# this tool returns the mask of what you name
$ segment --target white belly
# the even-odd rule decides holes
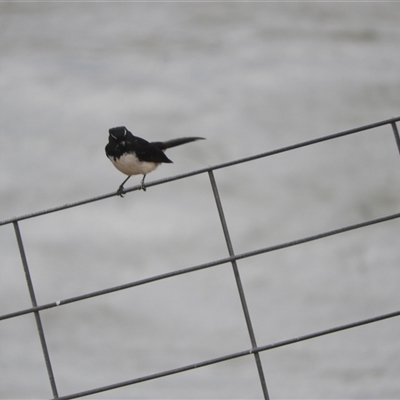
[[[139,160],[135,154],[125,154],[115,161],[113,157],[108,157],[116,168],[121,172],[127,175],[145,175],[149,173],[155,169],[160,164],[152,162],[139,161]]]

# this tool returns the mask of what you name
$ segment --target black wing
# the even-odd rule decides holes
[[[165,154],[161,149],[149,142],[144,139],[132,135],[132,137],[126,137],[125,147],[127,152],[134,152],[141,161],[160,163],[173,163]]]

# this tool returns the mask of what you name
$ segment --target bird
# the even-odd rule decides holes
[[[151,172],[163,163],[174,163],[164,153],[165,150],[180,145],[199,140],[204,140],[204,137],[183,137],[165,141],[149,142],[144,139],[134,135],[124,126],[109,128],[109,141],[105,148],[106,155],[117,169],[124,174],[128,176],[119,187],[116,194],[123,197],[124,185],[132,175],[143,175],[141,182],[140,189],[147,191],[144,183],[146,175]]]

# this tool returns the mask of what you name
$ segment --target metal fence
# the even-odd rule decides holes
[[[160,378],[242,357],[253,357],[258,373],[259,380],[264,398],[269,398],[266,380],[261,360],[260,353],[276,348],[281,347],[365,325],[400,316],[400,309],[395,311],[324,330],[310,333],[302,336],[270,344],[258,344],[256,338],[253,327],[252,320],[246,301],[246,297],[237,263],[240,260],[317,240],[331,236],[377,224],[383,223],[400,217],[400,213],[393,214],[328,231],[276,245],[238,254],[234,251],[224,213],[224,209],[220,197],[217,183],[214,177],[214,171],[220,169],[243,163],[247,163],[262,158],[316,144],[340,138],[360,132],[372,130],[384,126],[391,128],[394,136],[394,143],[400,152],[400,138],[396,123],[400,121],[400,116],[372,124],[288,146],[253,156],[205,168],[160,180],[149,182],[147,186],[153,186],[191,177],[200,174],[208,174],[209,179],[219,216],[229,256],[202,264],[154,276],[117,286],[105,288],[101,290],[45,304],[38,304],[36,299],[34,286],[31,279],[29,266],[25,252],[24,244],[18,223],[24,219],[37,218],[43,215],[56,212],[94,202],[100,201],[116,195],[115,192],[93,198],[6,220],[0,222],[0,226],[11,224],[13,225],[32,306],[29,308],[2,315],[0,315],[0,321],[19,317],[30,314],[34,316],[50,384],[54,399],[72,399],[109,391],[126,386]],[[196,363],[158,372],[150,375],[135,377],[129,380],[89,389],[77,393],[59,394],[48,348],[46,342],[46,334],[41,321],[41,314],[47,310],[111,293],[124,290],[128,290],[141,285],[149,285],[154,282],[205,269],[231,263],[243,312],[251,347],[221,357],[200,361]],[[125,190],[129,192],[139,190],[139,186],[135,186]]]

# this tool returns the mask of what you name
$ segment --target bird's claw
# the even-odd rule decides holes
[[[124,187],[122,185],[118,188],[117,193],[117,195],[123,198],[125,196],[123,195]]]
[[[117,191],[117,195],[123,198],[124,196],[124,187],[122,186],[120,186]],[[140,190],[146,191],[147,190],[145,185],[143,184],[145,183],[141,183],[140,188]]]

